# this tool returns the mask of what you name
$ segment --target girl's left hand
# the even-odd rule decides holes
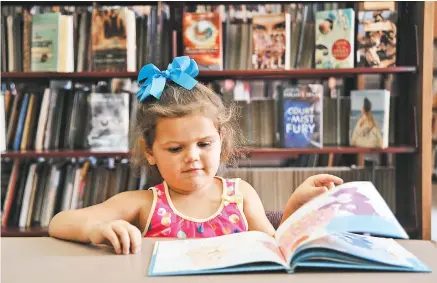
[[[297,203],[299,207],[312,199],[317,196],[335,187],[335,186],[343,183],[342,179],[336,176],[328,174],[318,174],[308,178],[297,188],[293,194]]]
[[[335,186],[343,183],[342,179],[336,176],[328,174],[318,174],[308,178],[297,188],[289,199],[285,207],[284,211],[283,220],[284,220],[293,213],[304,204],[319,195],[335,187]]]

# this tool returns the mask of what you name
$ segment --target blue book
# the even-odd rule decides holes
[[[17,125],[17,129],[14,142],[13,149],[18,151],[19,150],[20,150],[21,141],[23,133],[24,125],[27,112],[27,110],[29,99],[30,94],[25,94],[23,100],[20,113],[19,118]]]
[[[349,182],[336,187],[306,203],[281,224],[273,237],[257,230],[204,239],[189,239],[169,241],[156,241],[148,272],[148,276],[159,276],[248,272],[284,272],[292,274],[299,271],[299,268],[349,270],[423,272],[431,272],[430,268],[393,239],[408,239],[408,235],[399,223],[379,193],[371,182]]]
[[[278,86],[278,91],[279,95],[278,104],[279,117],[278,125],[280,140],[280,146],[288,148],[319,148],[323,146],[323,85],[319,84],[290,84],[288,85],[282,85]]]

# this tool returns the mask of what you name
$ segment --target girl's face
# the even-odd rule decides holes
[[[155,140],[152,147],[152,155],[146,154],[148,160],[151,165],[156,164],[163,178],[167,183],[170,188],[179,192],[188,192],[211,185],[218,170],[220,164],[221,144],[221,138],[212,120],[200,114],[191,115],[177,118],[161,118],[157,120],[156,129]]]

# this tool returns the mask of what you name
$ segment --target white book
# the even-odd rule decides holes
[[[50,89],[46,88],[43,95],[43,98],[39,115],[36,138],[35,147],[36,151],[44,149],[43,148],[44,139],[45,133],[44,135],[47,122],[48,115],[48,111],[50,99]]]
[[[29,169],[26,182],[25,189],[23,197],[22,205],[20,214],[19,223],[19,227],[22,228],[26,227],[27,220],[30,203],[31,198],[32,194],[33,184],[35,177],[35,172],[37,164],[32,164]]]
[[[69,209],[71,209],[73,210],[78,208],[79,196],[80,190],[81,177],[82,179],[81,173],[82,169],[81,168],[77,168],[74,174],[75,174],[73,187],[70,205]]]
[[[0,106],[0,151],[6,151],[6,120],[5,101],[5,97],[3,92],[1,93]]]

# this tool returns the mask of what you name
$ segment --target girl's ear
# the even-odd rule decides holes
[[[156,165],[156,160],[154,156],[147,150],[145,151],[144,152],[145,156],[148,162],[151,166]]]
[[[146,143],[143,137],[138,140],[139,147],[141,151],[142,151],[146,158],[149,164],[152,166],[156,164],[156,160],[153,156],[152,152],[146,147]]]

